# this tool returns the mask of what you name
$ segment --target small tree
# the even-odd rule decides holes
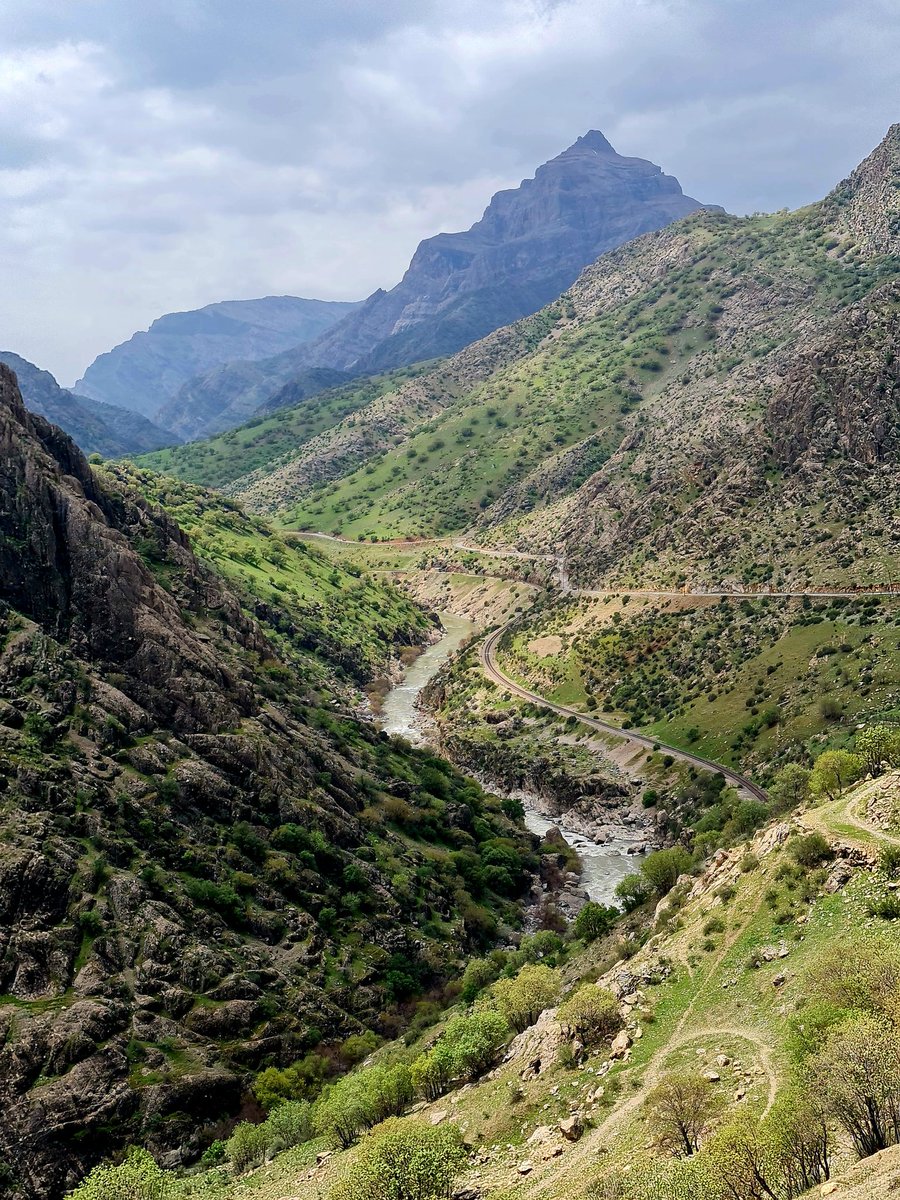
[[[655,1139],[660,1146],[676,1156],[688,1157],[696,1153],[721,1108],[721,1098],[711,1082],[702,1077],[683,1073],[673,1073],[664,1078],[650,1093],[646,1102],[649,1123]]]
[[[610,930],[619,913],[617,909],[590,900],[578,913],[573,926],[573,930],[576,937],[586,942],[591,943],[606,935]]]
[[[236,1127],[225,1145],[225,1153],[234,1173],[240,1175],[262,1162],[266,1153],[268,1141],[264,1125],[260,1124],[255,1125],[248,1122],[241,1122]]]
[[[560,1023],[569,1035],[577,1037],[586,1045],[594,1045],[612,1036],[622,1028],[623,1021],[616,998],[610,991],[592,984],[586,984],[573,993],[559,1008],[558,1016]]]
[[[900,1036],[885,1018],[863,1015],[848,1020],[836,1028],[821,1051],[813,1059],[808,1070],[809,1092],[821,1097],[825,1110],[841,1124],[852,1141],[860,1157],[866,1157],[900,1141]]]
[[[884,725],[875,725],[866,728],[859,732],[855,740],[855,750],[861,758],[867,771],[876,775],[885,767],[891,768],[900,765],[900,731]]]
[[[495,984],[491,991],[491,999],[512,1027],[519,1032],[535,1023],[542,1012],[557,1002],[561,988],[561,979],[558,972],[542,964],[527,964],[514,979],[502,979]]]
[[[450,1196],[452,1185],[467,1159],[461,1134],[455,1125],[447,1123],[434,1127],[417,1121],[394,1118],[375,1128],[357,1149],[343,1176],[329,1193],[329,1200],[445,1200]]]
[[[789,763],[778,771],[769,789],[770,798],[776,811],[785,812],[798,807],[807,800],[809,793],[810,770],[797,763]]]
[[[175,1200],[177,1193],[176,1183],[171,1173],[163,1171],[145,1149],[131,1147],[121,1165],[102,1164],[94,1168],[76,1189],[69,1194],[70,1200]]]
[[[647,900],[650,894],[650,885],[643,875],[633,872],[623,877],[615,887],[615,896],[620,900],[625,911],[632,912]]]
[[[692,864],[691,854],[682,845],[653,852],[647,856],[641,864],[640,870],[655,894],[660,898],[668,893],[675,885],[679,876],[690,871]]]
[[[837,800],[845,789],[861,777],[863,770],[863,761],[858,755],[845,750],[829,750],[824,752],[816,759],[810,778],[810,790],[813,796],[819,799]]]
[[[360,1133],[372,1124],[371,1112],[361,1072],[346,1076],[325,1090],[314,1105],[312,1115],[314,1131],[320,1136],[324,1136],[333,1144],[346,1149],[352,1144]]]
[[[287,1101],[278,1105],[263,1124],[267,1144],[266,1152],[271,1155],[304,1143],[312,1138],[311,1110],[308,1101]]]

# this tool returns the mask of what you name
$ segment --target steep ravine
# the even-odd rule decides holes
[[[614,825],[612,835],[602,844],[582,832],[551,816],[546,799],[534,793],[518,790],[506,793],[524,804],[526,828],[542,837],[552,828],[558,829],[567,843],[578,852],[582,864],[581,887],[588,898],[603,903],[614,903],[616,884],[636,867],[636,847],[643,844],[643,836],[636,830]],[[404,672],[385,697],[380,717],[380,725],[387,733],[404,737],[415,745],[433,741],[433,729],[423,705],[423,690],[450,658],[477,629],[471,620],[449,613],[441,613],[444,636],[426,649]],[[480,782],[496,793],[499,787],[496,780],[481,778]],[[610,828],[608,817],[604,816],[604,824]],[[470,771],[469,764],[459,764]]]

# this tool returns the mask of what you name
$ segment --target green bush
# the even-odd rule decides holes
[[[612,907],[589,901],[577,914],[573,927],[573,931],[576,937],[588,943],[595,941],[607,934],[619,915],[618,910]]]
[[[814,867],[832,856],[832,850],[826,838],[816,830],[808,834],[795,836],[790,841],[787,848],[789,853],[799,865],[808,868]]]
[[[120,1165],[102,1164],[94,1168],[86,1178],[69,1196],[74,1200],[174,1200],[179,1193],[173,1174],[162,1170],[146,1150],[132,1147]]]
[[[658,898],[662,897],[672,889],[680,875],[689,872],[693,864],[691,854],[682,846],[675,846],[670,848],[656,851],[648,855],[641,864],[640,871]]]
[[[513,979],[500,979],[491,990],[490,1001],[495,1005],[514,1029],[520,1032],[534,1023],[544,1010],[557,1003],[561,988],[561,980],[558,972],[542,964],[527,964]]]
[[[594,984],[586,984],[573,993],[559,1008],[558,1017],[560,1023],[570,1036],[574,1036],[587,1046],[594,1045],[612,1036],[622,1028],[623,1022],[615,996],[609,991]]]
[[[460,1131],[451,1122],[434,1127],[421,1122],[394,1118],[380,1125],[361,1143],[345,1169],[343,1176],[330,1190],[328,1200],[445,1200],[467,1158]]]

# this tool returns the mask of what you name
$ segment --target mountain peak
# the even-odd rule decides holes
[[[577,151],[593,151],[598,153],[615,155],[617,152],[600,130],[590,129],[562,153],[567,154]]]

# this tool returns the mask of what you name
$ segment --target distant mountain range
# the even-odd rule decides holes
[[[900,126],[894,126],[878,148],[823,200],[796,211],[742,218],[702,211],[599,257],[555,303],[410,376],[395,372],[368,387],[345,387],[321,399],[314,414],[308,401],[258,421],[239,437],[185,446],[147,457],[146,463],[196,482],[223,485],[250,507],[278,515],[279,523],[360,538],[426,537],[466,531],[472,539],[565,558],[569,581],[585,586],[782,585],[883,585],[897,569],[900,541],[895,516],[900,484],[900,317]]]
[[[354,308],[354,304],[278,296],[251,300],[214,303],[197,310],[167,314],[154,321],[147,331],[135,333],[130,339],[95,359],[75,386],[75,390],[88,397],[125,407],[157,420],[182,440],[194,434],[196,425],[211,426],[209,415],[195,422],[188,410],[191,404],[177,400],[181,387],[196,376],[202,377],[225,363],[239,363],[264,359],[315,338]],[[237,424],[251,414],[252,410],[239,412],[230,424]]]
[[[170,431],[161,428],[136,412],[79,394],[60,387],[53,375],[11,351],[0,351],[0,360],[15,372],[22,395],[29,410],[42,416],[68,433],[86,454],[98,453],[106,459],[152,451],[180,440]]]
[[[93,363],[77,386],[86,394],[128,405],[150,414],[185,440],[210,435],[241,423],[260,410],[267,412],[359,376],[452,353],[494,330],[540,309],[573,283],[582,269],[598,256],[645,232],[656,230],[704,206],[682,192],[678,181],[648,161],[619,155],[601,133],[592,130],[514,189],[495,194],[481,219],[465,232],[440,234],[421,242],[401,282],[389,292],[379,290],[358,306],[322,305],[314,311],[321,328],[292,336],[287,322],[278,328],[280,344],[269,349],[252,322],[269,320],[269,304],[287,304],[287,299],[215,305],[197,312],[166,317]],[[315,301],[292,301],[294,305],[315,305]]]

